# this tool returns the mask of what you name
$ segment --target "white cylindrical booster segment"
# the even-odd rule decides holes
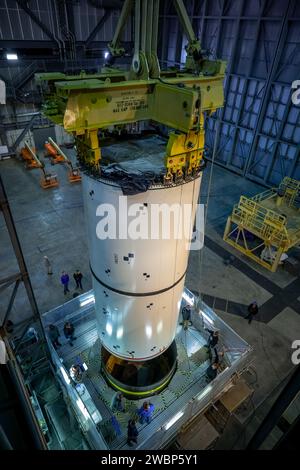
[[[114,355],[127,360],[144,361],[159,355],[169,347],[174,340],[188,260],[191,237],[200,188],[201,176],[180,185],[172,186],[156,186],[136,195],[124,196],[119,185],[106,180],[97,180],[85,175],[83,179],[84,204],[87,222],[90,260],[95,298],[95,304],[99,336],[104,347]]]

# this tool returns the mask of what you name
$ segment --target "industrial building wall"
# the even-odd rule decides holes
[[[28,2],[13,0],[1,0],[0,5],[1,24],[0,33],[0,40],[20,41],[25,40],[46,41],[53,40],[53,37],[59,40],[62,34],[59,25],[62,20],[62,17],[65,13],[67,20],[65,26],[75,34],[77,41],[85,41],[107,11],[110,11],[103,26],[94,36],[92,40],[99,41],[110,41],[118,20],[122,4],[122,0],[77,0],[73,1],[57,0],[31,0]],[[47,29],[43,28],[37,24],[34,18],[21,8],[20,3],[27,3],[30,10],[34,16],[38,18]],[[129,18],[127,26],[124,30],[123,39],[128,42],[131,38],[131,22]],[[46,32],[50,30],[51,36]]]
[[[234,171],[251,179],[266,185],[277,185],[285,175],[300,180],[300,103],[292,103],[292,82],[300,79],[300,2],[296,0],[204,0],[200,1],[186,0],[186,5],[203,48],[208,51],[211,57],[219,58],[227,61],[227,69],[225,85],[225,107],[207,121],[206,143],[208,156],[212,156],[214,141],[216,137],[216,148],[215,161]],[[171,2],[164,2],[164,8],[160,21],[163,31],[161,39],[160,55],[165,65],[176,65],[184,60],[186,40],[179,25]]]
[[[33,81],[27,82],[27,77],[32,77],[35,72],[49,69],[57,71],[60,64],[60,70],[71,72],[77,68],[101,67],[103,60],[103,47],[112,39],[120,14],[122,1],[114,0],[79,0],[73,1],[51,0],[33,0],[26,2],[19,0],[1,0],[0,5],[0,50],[6,51],[15,50],[25,51],[21,60],[14,63],[8,62],[0,51],[0,78],[6,81],[9,96],[20,89],[30,91],[35,89]],[[132,33],[131,19],[129,18],[121,36],[124,41],[131,41]],[[95,61],[85,58],[86,49],[98,47],[98,53],[94,54]],[[55,51],[52,58],[43,56],[49,49]],[[26,55],[29,49],[36,52],[33,59],[31,54]],[[25,108],[21,111],[25,112]]]
[[[122,4],[122,0],[77,0],[73,1],[57,0],[32,0],[28,2],[13,0],[0,0],[0,77],[6,84],[7,101],[5,106],[0,106],[0,144],[11,146],[14,140],[34,114],[40,110],[40,98],[34,79],[34,73],[46,71],[60,71],[70,73],[78,73],[81,69],[97,71],[104,64],[103,51],[112,37],[118,21]],[[130,17],[122,34],[123,41],[131,41],[132,31],[132,23]],[[5,52],[18,51],[19,61],[6,61]],[[47,121],[41,117],[34,122],[34,128],[47,126]],[[22,141],[19,147],[30,137],[28,133]],[[91,57],[85,55],[90,49]]]

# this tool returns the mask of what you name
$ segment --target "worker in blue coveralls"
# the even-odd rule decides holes
[[[155,406],[149,402],[144,402],[141,408],[138,411],[139,421],[142,425],[145,421],[148,425],[150,423]]]
[[[63,270],[61,277],[61,284],[63,285],[64,289],[64,294],[66,295],[67,292],[69,292],[69,287],[68,289],[69,281],[69,275],[64,271]]]

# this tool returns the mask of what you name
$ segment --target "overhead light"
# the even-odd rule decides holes
[[[192,306],[194,305],[195,301],[194,297],[189,296],[186,292],[183,292],[182,297],[186,302]]]
[[[205,396],[212,390],[212,386],[210,385],[206,387],[203,392],[199,395],[198,394],[197,400],[201,400]]]
[[[109,52],[107,51],[105,51],[104,54],[105,59],[107,59],[109,55]]]
[[[64,379],[67,384],[70,384],[70,379],[64,368],[61,365],[60,370],[62,375]]]
[[[7,53],[6,55],[6,59],[9,60],[18,60],[18,58],[17,54],[13,53]]]
[[[89,419],[89,414],[81,399],[77,399],[76,402],[77,405],[79,409],[83,415],[86,419]]]
[[[94,295],[92,295],[90,296],[84,300],[80,302],[80,307],[82,307],[89,304],[94,303],[95,303],[95,300]]]
[[[214,325],[214,322],[206,313],[202,312],[201,313],[201,314],[204,320],[205,320],[212,325]]]
[[[180,412],[176,414],[173,418],[166,423],[164,427],[165,429],[166,430],[167,430],[185,414],[183,413],[185,412],[181,411]]]

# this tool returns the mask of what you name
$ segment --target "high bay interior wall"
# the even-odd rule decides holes
[[[296,1],[262,1],[256,0],[210,1],[204,0],[200,2],[188,2],[190,15],[192,15],[194,27],[200,38],[203,49],[210,49],[212,56],[228,61],[225,89],[225,107],[207,121],[206,142],[211,155],[216,134],[216,122],[220,119],[220,134],[217,138],[216,162],[259,183],[278,186],[284,176],[289,176],[295,179],[300,179],[299,147],[300,135],[300,104],[292,104],[292,81],[300,79],[300,3]],[[164,13],[164,32],[161,51],[161,57],[171,65],[182,60],[186,41],[181,32],[173,12],[169,9],[166,1]]]
[[[186,0],[185,4],[204,49],[210,50],[212,56],[228,61],[225,89],[225,107],[216,114],[221,119],[220,132],[217,143],[216,162],[246,177],[263,184],[277,186],[284,176],[300,179],[300,105],[292,102],[292,82],[300,79],[300,3],[296,0],[222,0],[204,1]],[[25,72],[32,76],[37,70],[42,71],[46,65],[62,70],[72,67],[90,68],[102,64],[106,44],[111,38],[119,16],[119,9],[111,11],[106,9],[110,2],[101,2],[106,8],[96,8],[94,2],[80,0],[67,10],[68,26],[75,38],[76,59],[60,59],[61,52],[55,39],[61,36],[54,18],[54,9],[49,15],[51,2],[38,0],[31,2],[30,9],[46,28],[39,25],[24,11],[16,0],[8,0],[0,4],[1,23],[0,44],[4,51],[0,59],[0,77],[5,79],[12,93],[22,77],[21,92],[32,92],[33,102],[35,86],[32,80],[26,81]],[[161,36],[158,41],[160,59],[171,66],[184,60],[186,39],[180,28],[172,2],[167,0],[161,3],[160,23]],[[1,121],[7,123],[15,120],[17,114],[32,113],[35,109],[28,96],[23,103],[10,100],[8,106],[0,106]],[[216,115],[207,120],[206,145],[211,155],[216,132]],[[8,64],[4,54],[5,49],[17,47],[22,58],[14,64]],[[44,60],[37,52],[49,48],[57,51],[57,58]],[[123,33],[125,42],[130,49],[131,35],[131,22]],[[94,55],[92,59],[81,53],[83,46]],[[26,56],[28,47],[39,59]],[[95,61],[96,56],[101,58]]]

